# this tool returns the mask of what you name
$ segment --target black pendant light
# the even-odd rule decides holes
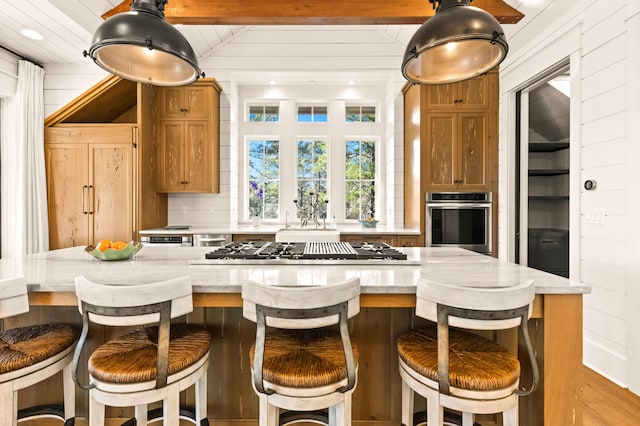
[[[424,84],[440,84],[456,82],[472,78],[485,73],[500,64],[507,55],[508,47],[503,31],[499,23],[493,16],[481,9],[469,5],[471,0],[428,0],[436,9],[435,15],[422,24],[410,41],[405,51],[401,69],[405,78],[413,83]]]
[[[133,81],[161,86],[176,86],[187,85],[204,76],[199,67],[195,53],[184,36],[164,19],[164,7],[168,0],[134,0],[129,11],[112,16],[101,24],[95,32],[89,51],[83,51],[85,56],[90,56],[96,64],[111,73]]]

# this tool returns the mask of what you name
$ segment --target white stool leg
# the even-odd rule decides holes
[[[503,412],[503,426],[518,426],[519,422],[518,407],[518,400],[516,397],[515,401],[515,405],[508,409]]]
[[[279,426],[279,408],[269,403],[267,397],[263,395],[259,395],[259,426]]]
[[[175,391],[171,390],[167,393],[167,397],[163,402],[163,411],[164,417],[163,422],[164,426],[179,426],[179,413],[180,409],[179,404],[179,393],[176,386]]]
[[[462,426],[473,426],[474,418],[474,414],[469,412],[463,412],[462,415]]]
[[[75,417],[75,383],[73,382],[72,375],[71,362],[64,367],[63,372],[63,381],[64,403],[64,407],[65,421]]]
[[[434,425],[441,425],[443,422],[443,408],[440,404],[439,398],[439,394],[437,391],[433,391],[427,393],[427,422],[429,426]]]
[[[0,425],[17,426],[17,392],[13,392],[12,382],[7,382],[0,385],[0,407],[6,407],[0,410]]]
[[[333,406],[329,407],[329,426],[351,426],[351,403],[352,399],[351,397],[351,393],[345,393],[343,401]]]
[[[89,426],[103,426],[105,419],[105,406],[94,398],[92,394],[93,390],[91,389],[89,399]]]
[[[142,404],[144,405],[139,405],[135,406],[135,410],[136,426],[146,426],[148,421],[148,408],[146,404]]]
[[[195,385],[196,399],[196,409],[195,413],[197,422],[199,425],[199,422],[207,417],[207,374],[205,373],[198,380]]]
[[[402,414],[401,421],[404,426],[413,426],[414,404],[414,392],[407,382],[406,383],[403,379],[402,384]]]

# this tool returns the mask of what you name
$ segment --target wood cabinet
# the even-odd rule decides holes
[[[404,102],[404,226],[419,228],[423,233],[418,241],[424,241],[425,193],[430,192],[497,192],[498,128],[498,71],[492,71],[485,75],[463,82],[441,85],[418,85],[408,84],[403,88]],[[494,224],[497,219],[497,209],[494,209]]]
[[[231,239],[235,242],[240,241],[264,241],[271,242],[275,241],[275,234],[271,233],[267,233],[263,234],[233,234]]]
[[[489,169],[488,165],[489,145],[489,112],[428,112],[424,118],[426,122],[425,160],[426,168],[426,191],[448,191],[452,190],[479,191],[489,191]]]
[[[109,76],[45,119],[44,139],[49,207],[49,249],[92,244],[102,239],[130,241],[139,239],[138,230],[167,226],[167,193],[157,193],[157,160],[156,92],[153,86],[135,83],[115,76]]]
[[[354,234],[345,234],[341,233],[340,240],[344,242],[358,242],[381,243],[385,243],[391,246],[396,247],[396,235],[374,234],[364,234],[360,233]]]
[[[440,85],[427,85],[423,87],[426,93],[426,101],[429,111],[444,110],[449,111],[456,110],[460,111],[469,110],[481,110],[488,109],[490,105],[490,95],[489,90],[493,82],[491,81],[495,73],[485,76],[468,80],[462,82]]]
[[[422,240],[420,236],[416,235],[398,235],[396,238],[396,247],[420,247],[424,246],[424,240]]]
[[[64,143],[65,137],[56,138],[49,137],[45,147],[45,158],[47,173],[47,183],[49,214],[49,239],[51,248],[62,248],[80,245],[94,244],[103,239],[130,241],[132,237],[134,220],[133,198],[134,184],[133,139],[132,126],[118,126],[108,131],[96,132],[94,127],[84,129],[86,143]],[[75,134],[78,130],[70,129],[70,134]]]
[[[219,98],[220,88],[214,79],[203,79],[189,86],[183,87],[158,88],[158,192],[219,192]]]

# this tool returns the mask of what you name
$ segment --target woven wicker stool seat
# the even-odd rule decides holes
[[[136,383],[155,380],[157,373],[157,353],[158,327],[148,327],[130,332],[111,340],[97,348],[90,356],[88,366],[91,376],[100,381],[112,383]],[[172,375],[194,364],[208,353],[211,341],[210,334],[200,326],[185,324],[171,325],[170,332],[168,367],[168,374]]]
[[[14,328],[0,332],[0,374],[6,373],[31,366],[56,355],[73,346],[77,338],[77,331],[69,325],[55,323]]]
[[[207,373],[209,362],[211,337],[204,327],[183,322],[171,324],[172,319],[186,316],[193,311],[192,285],[189,277],[181,277],[159,282],[135,285],[113,285],[94,283],[83,277],[75,277],[78,306],[83,318],[83,330],[73,358],[73,377],[79,387],[89,391],[89,426],[101,426],[105,424],[105,407],[135,407],[135,425],[146,426],[147,422],[161,416],[164,426],[178,426],[181,419],[188,420],[200,426],[207,426]],[[78,377],[78,363],[92,323],[103,325],[109,328],[126,327],[121,334],[107,340],[89,353],[87,362],[88,382]],[[189,409],[180,407],[180,393],[195,386],[195,408]],[[148,404],[162,402],[161,409],[148,410]]]
[[[71,364],[74,349],[78,334],[75,328],[67,324],[50,323],[46,324],[20,326],[0,331],[0,425],[15,425],[18,419],[23,420],[45,417],[56,417],[71,426],[75,421],[75,387],[72,379]],[[41,382],[61,372],[62,372],[64,405],[60,405],[58,401],[35,407],[24,408],[17,412],[19,391]],[[24,278],[13,278],[9,279],[0,279],[0,318],[6,318],[28,312],[29,308],[26,284]],[[43,390],[50,390],[43,386]],[[50,395],[56,395],[55,391]]]
[[[243,284],[242,293],[244,318],[256,323],[256,340],[250,351],[250,361],[254,389],[259,398],[260,406],[259,426],[275,426],[301,421],[327,424],[333,426],[351,426],[351,398],[356,385],[358,362],[358,352],[356,346],[351,343],[347,321],[359,312],[360,285],[358,278],[321,286],[307,286],[301,285],[279,286],[250,282]]]
[[[340,382],[347,379],[347,370],[341,338],[340,334],[324,328],[311,330],[275,330],[269,333],[265,344],[263,370],[263,379],[277,385],[292,387],[312,387],[325,386]],[[255,354],[255,343],[250,350],[251,367],[254,367],[253,362]],[[358,353],[356,345],[352,345],[355,363],[358,364]]]
[[[487,391],[503,389],[514,385],[518,382],[520,374],[520,365],[516,356],[510,353],[502,346],[481,336],[461,330],[450,329],[449,340],[449,379],[451,387],[480,391]],[[399,337],[397,344],[399,357],[412,369],[431,380],[438,381],[437,329],[436,326],[412,330]]]
[[[415,314],[436,324],[404,332],[397,340],[399,370],[402,381],[402,425],[414,426],[414,398],[416,393],[427,400],[427,425],[432,426],[442,425],[445,420],[445,407],[449,417],[455,412],[461,412],[462,426],[474,425],[474,415],[501,413],[503,426],[518,426],[518,397],[531,394],[535,389],[538,381],[538,367],[528,333],[528,322],[535,293],[533,281],[517,283],[510,287],[481,288],[456,284],[446,284],[420,278],[417,285]],[[521,367],[518,357],[496,342],[466,330],[503,330],[517,328],[520,332],[520,340],[525,347],[531,369],[532,385],[526,390],[519,390]]]

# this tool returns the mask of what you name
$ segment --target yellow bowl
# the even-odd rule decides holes
[[[105,251],[101,251],[91,245],[85,247],[85,251],[97,259],[110,261],[117,260],[123,260],[128,259],[132,257],[143,247],[142,243],[132,241],[124,248],[120,250],[111,249],[106,249]]]

